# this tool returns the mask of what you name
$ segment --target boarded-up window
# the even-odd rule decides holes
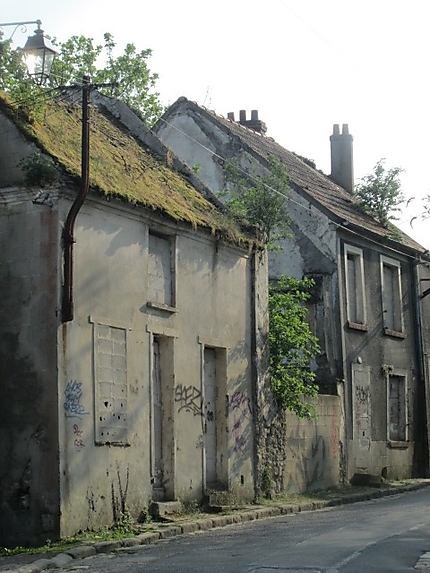
[[[382,292],[383,320],[384,328],[389,331],[399,332],[403,332],[403,323],[401,303],[401,275],[400,262],[382,257],[381,258],[381,274]]]
[[[350,323],[364,325],[366,321],[365,284],[364,275],[363,253],[361,249],[349,245],[345,245],[345,264],[346,286],[346,296],[347,318]]]
[[[166,237],[151,233],[149,235],[149,253],[148,268],[149,290],[149,302],[173,306],[175,303],[174,296],[174,275],[172,251],[172,238]]]
[[[97,444],[127,444],[127,355],[126,329],[100,324],[94,324],[94,354],[95,376],[95,439]]]
[[[407,425],[406,416],[406,380],[405,376],[395,375],[388,375],[388,439],[391,441],[406,441],[407,439],[406,429]]]

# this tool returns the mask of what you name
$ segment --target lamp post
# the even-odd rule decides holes
[[[43,85],[49,77],[52,65],[57,52],[53,47],[50,41],[44,36],[40,19],[33,21],[28,21],[5,23],[0,23],[0,27],[11,26],[15,27],[14,33],[19,26],[25,26],[31,24],[36,24],[37,28],[34,32],[34,36],[29,36],[25,45],[22,50],[23,60],[27,68],[28,73],[38,85]]]
[[[89,122],[90,124],[89,103],[91,90],[102,87],[111,87],[117,84],[109,83],[92,84],[89,76],[84,74],[82,84],[82,121],[81,144],[81,182],[80,189],[68,213],[63,230],[63,247],[64,253],[62,303],[62,309],[61,318],[63,323],[72,321],[74,317],[73,290],[73,246],[75,242],[74,233],[75,221],[89,191],[89,157],[90,137]],[[44,37],[40,20],[33,21],[6,23],[0,23],[0,27],[5,26],[13,26],[17,27],[35,23],[37,27],[33,36],[29,37],[22,51],[25,65],[29,74],[38,85],[43,85],[49,77],[51,69],[56,53],[50,42]]]

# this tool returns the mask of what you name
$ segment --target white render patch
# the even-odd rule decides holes
[[[150,233],[149,238],[148,276],[149,280],[149,298],[151,302],[173,305],[172,282],[171,242],[170,238],[160,236]]]
[[[97,444],[127,444],[127,354],[126,329],[100,324],[94,324],[94,331],[95,392],[96,401],[95,406],[95,439]]]

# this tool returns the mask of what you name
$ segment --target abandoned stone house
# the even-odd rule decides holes
[[[181,159],[190,166],[199,165],[199,177],[215,194],[229,189],[224,163],[231,160],[252,176],[267,175],[272,157],[281,161],[289,175],[290,189],[287,201],[293,235],[283,241],[281,251],[269,255],[269,278],[275,280],[284,274],[297,277],[308,276],[315,278],[316,287],[310,307],[310,320],[322,346],[316,367],[320,391],[318,412],[328,403],[337,405],[330,418],[330,432],[322,432],[317,421],[314,436],[291,432],[291,423],[287,423],[287,456],[281,489],[319,485],[325,476],[325,483],[367,475],[398,478],[424,474],[427,469],[426,415],[428,346],[428,299],[420,299],[428,272],[428,258],[424,248],[400,231],[395,235],[359,208],[353,192],[353,158],[352,139],[347,126],[335,126],[331,140],[332,174],[327,177],[310,161],[287,150],[266,135],[266,127],[254,110],[249,120],[242,110],[238,122],[230,112],[227,119],[181,97],[165,113],[154,128],[157,135]],[[299,474],[294,484],[294,472]]]
[[[219,202],[152,134],[140,128],[138,139],[101,106],[91,112],[90,192],[76,220],[73,268],[74,318],[65,323],[61,312],[63,273],[62,227],[78,190],[80,162],[80,110],[68,102],[49,102],[43,118],[29,122],[2,100],[0,112],[0,286],[1,290],[0,481],[0,545],[35,543],[110,524],[124,504],[135,517],[153,500],[199,500],[213,485],[248,500],[254,497],[254,429],[252,416],[260,369],[257,338],[264,335],[266,316],[267,269],[264,252],[256,249],[252,231],[241,228],[224,214]],[[43,164],[56,181],[44,188],[39,166]],[[34,167],[31,187],[22,160]]]

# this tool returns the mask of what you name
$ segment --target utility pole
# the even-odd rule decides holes
[[[89,75],[84,75],[82,85],[82,122],[81,145],[81,184],[79,192],[68,213],[63,232],[64,262],[64,267],[62,302],[62,314],[61,318],[63,323],[72,321],[74,317],[73,276],[74,267],[73,252],[73,246],[75,242],[74,233],[75,222],[78,214],[88,194],[89,188],[89,163],[90,141],[90,119],[89,108],[90,94],[93,89],[107,87],[112,87],[117,84],[113,83],[91,84]]]

